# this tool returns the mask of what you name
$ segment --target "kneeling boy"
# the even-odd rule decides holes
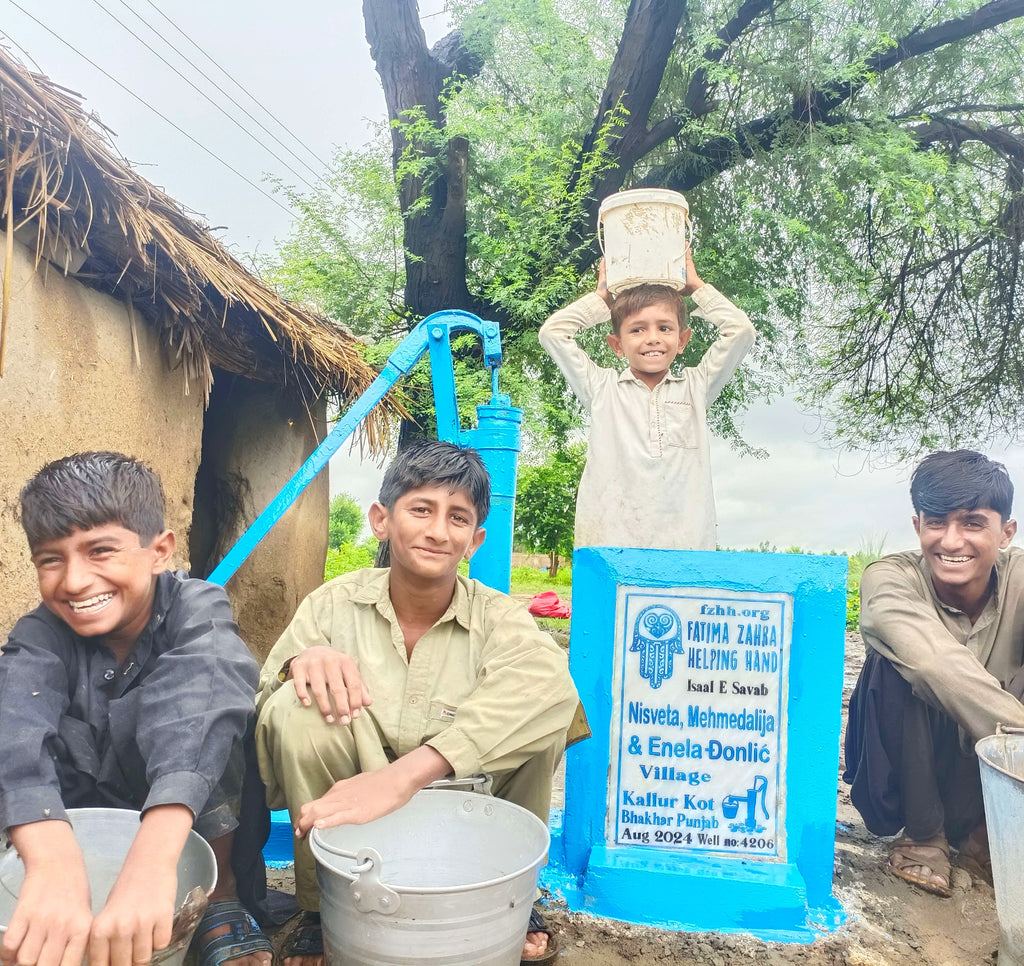
[[[845,749],[846,781],[851,784],[850,797],[869,830],[881,836],[904,832],[890,846],[889,866],[895,875],[942,898],[951,896],[950,846],[959,847],[959,864],[978,877],[992,879],[976,741],[995,732],[998,723],[1024,728],[1024,658],[1024,549],[1009,546],[1018,528],[1011,515],[1013,486],[1004,466],[970,450],[932,453],[912,473],[911,493],[920,550],[888,555],[865,568],[861,581],[860,626],[867,652],[863,669],[851,699]]]
[[[272,947],[237,900],[230,860],[243,768],[242,740],[253,710],[257,666],[239,636],[222,588],[167,569],[175,548],[175,535],[164,527],[164,500],[158,477],[144,464],[115,452],[77,454],[45,465],[21,492],[21,516],[38,578],[42,604],[15,624],[0,660],[0,821],[25,864],[26,877],[0,951],[3,966],[79,966],[87,954],[91,966],[140,966],[170,942],[180,854],[192,827],[209,840],[217,857],[218,883],[198,932],[204,966],[231,959],[246,966],[270,966]],[[141,809],[141,824],[104,908],[93,918],[83,857],[64,810],[75,806]]]
[[[296,832],[296,897],[307,914],[284,958],[310,966],[323,958],[315,864],[305,837],[310,829],[370,821],[398,808],[435,779],[491,773],[495,796],[522,805],[547,822],[553,771],[560,759],[577,701],[564,652],[538,627],[523,607],[504,594],[456,574],[460,561],[471,557],[483,540],[490,499],[490,479],[476,451],[434,441],[401,453],[386,471],[379,498],[368,514],[374,535],[390,542],[391,568],[353,572],[332,580],[306,598],[268,658],[262,673],[256,749],[271,808],[288,807]],[[523,960],[545,962],[551,953],[544,925],[532,919]]]

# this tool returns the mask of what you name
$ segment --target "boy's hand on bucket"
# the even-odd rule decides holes
[[[89,885],[82,855],[69,824],[62,821],[44,821],[11,828],[11,838],[26,867],[26,873],[15,910],[0,946],[0,962],[5,966],[80,966],[85,956],[92,922]]]
[[[171,937],[177,881],[176,874],[153,870],[142,879],[131,878],[122,885],[122,877],[118,880],[104,908],[93,921],[92,934],[89,945],[89,966],[148,966],[155,951],[167,947]]]
[[[683,294],[688,296],[692,294],[706,283],[698,276],[692,257],[692,246],[687,245],[685,265],[686,269],[686,283],[683,289]]]
[[[326,646],[316,646],[305,649],[292,659],[289,667],[288,678],[293,682],[297,696],[305,707],[315,702],[326,722],[348,725],[352,719],[359,716],[362,708],[372,704],[372,698],[362,679],[355,661],[348,655]]]
[[[177,864],[193,822],[192,812],[185,805],[167,804],[152,807],[145,812],[123,866],[103,908],[93,921],[89,949],[89,966],[148,966],[155,950],[165,948],[171,940],[177,885]]]
[[[439,752],[427,745],[423,745],[376,771],[362,773],[335,783],[325,795],[301,807],[295,831],[297,837],[304,837],[314,828],[328,828],[343,824],[364,824],[390,813],[407,804],[414,794],[436,780],[452,773],[451,765]]]
[[[601,297],[611,309],[612,304],[612,297],[607,286],[605,258],[602,258],[599,263],[598,278],[596,294]]]

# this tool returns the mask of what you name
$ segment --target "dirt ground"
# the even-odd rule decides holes
[[[888,841],[869,834],[849,801],[847,785],[837,781],[838,806],[834,890],[849,918],[845,925],[808,945],[765,943],[748,936],[661,931],[570,912],[553,904],[547,913],[561,947],[560,963],[588,966],[618,966],[648,962],[718,966],[729,964],[804,964],[808,966],[886,966],[890,964],[928,964],[932,966],[976,966],[995,963],[999,935],[993,891],[985,882],[974,882],[964,870],[954,869],[954,896],[944,900],[917,890],[884,871]],[[863,646],[857,634],[848,634],[843,704],[844,725],[847,704],[863,660]],[[278,931],[278,940],[288,933],[288,924]],[[287,876],[278,885],[287,887]]]

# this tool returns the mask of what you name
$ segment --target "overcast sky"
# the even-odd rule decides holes
[[[292,215],[266,182],[268,173],[301,188],[317,180],[335,147],[358,147],[385,115],[384,99],[366,42],[357,0],[245,0],[0,0],[5,43],[22,61],[85,97],[87,106],[117,133],[116,146],[149,179],[206,220],[237,255],[269,250],[287,234]],[[883,544],[887,551],[914,545],[907,488],[910,466],[875,466],[866,454],[838,454],[822,445],[819,425],[788,400],[750,412],[744,423],[748,441],[769,451],[768,460],[741,457],[721,444],[712,450],[721,546],[750,547],[765,542],[783,548],[853,551]],[[332,491],[345,490],[367,505],[375,496],[380,470],[345,458],[332,461]],[[421,11],[431,42],[447,29],[444,0],[422,0]],[[1005,462],[1024,493],[1024,448],[988,451]],[[219,110],[127,31],[127,26],[224,109]],[[212,57],[218,68],[192,42]]]

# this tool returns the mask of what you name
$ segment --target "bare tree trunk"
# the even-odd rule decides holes
[[[397,176],[405,152],[436,158],[438,166],[432,181],[406,174],[398,183],[399,202],[405,215],[403,240],[406,266],[405,303],[417,317],[446,309],[480,311],[466,284],[466,207],[469,142],[463,137],[450,138],[443,158],[429,144],[411,144],[400,125],[391,127],[393,148],[392,165]],[[402,122],[418,110],[442,132],[446,123],[442,102],[445,84],[455,72],[469,76],[480,68],[461,47],[459,38],[446,38],[432,51],[427,47],[415,0],[364,0],[363,11],[367,39],[384,91],[390,120]],[[428,204],[411,214],[410,210],[427,190]]]
[[[556,550],[552,550],[549,555],[549,577],[554,578],[557,574],[559,567],[559,555]]]

